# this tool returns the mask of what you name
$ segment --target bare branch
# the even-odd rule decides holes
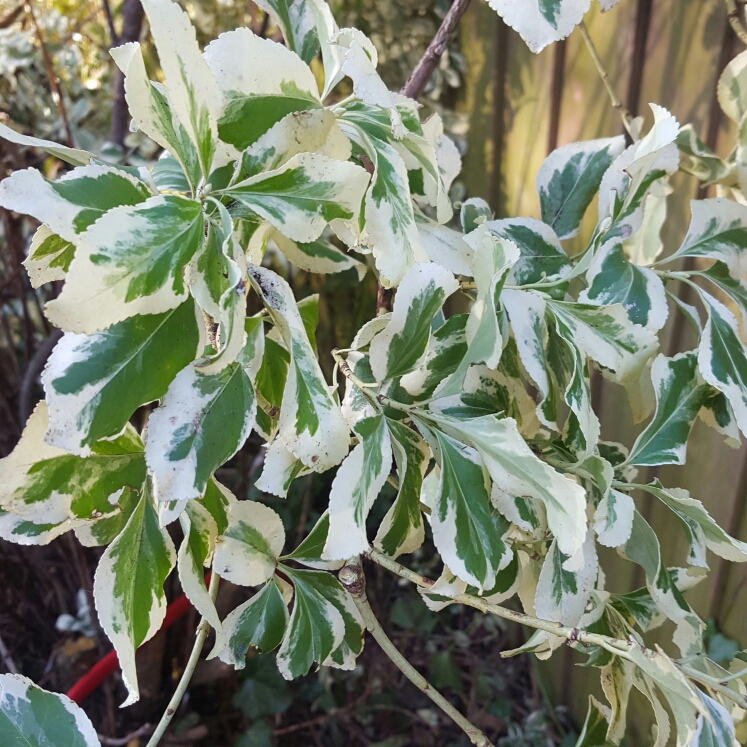
[[[410,98],[417,99],[423,92],[431,76],[454,34],[459,22],[467,9],[470,0],[454,0],[439,29],[413,70],[401,91],[402,94]]]

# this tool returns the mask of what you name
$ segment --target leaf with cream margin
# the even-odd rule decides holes
[[[421,244],[430,261],[443,266],[455,275],[471,276],[473,250],[465,240],[463,234],[434,221],[419,211],[414,212]]]
[[[315,20],[310,4],[304,0],[259,0],[257,5],[270,14],[273,19],[282,32],[287,47],[298,55],[308,65],[314,58],[319,50],[319,39],[316,29]]]
[[[458,282],[448,270],[433,263],[419,263],[412,266],[402,280],[394,301],[392,317],[387,327],[374,338],[370,346],[370,359],[372,371],[379,382],[403,375],[415,369],[426,352],[431,334],[431,322],[448,297],[458,289]]]
[[[558,550],[556,538],[551,544],[542,566],[536,591],[535,604],[536,613],[540,618],[555,621],[567,626],[576,627],[583,615],[596,581],[599,568],[593,532],[589,531],[582,547],[582,559],[577,570],[569,571],[565,567],[570,558]]]
[[[698,349],[698,364],[701,374],[706,381],[725,395],[733,411],[739,428],[743,434],[747,435],[747,351],[740,338],[737,319],[729,309],[706,292],[699,289],[699,294],[706,307],[708,318]]]
[[[309,473],[308,468],[287,449],[280,438],[276,437],[266,449],[262,472],[255,484],[258,490],[283,498],[286,497],[292,481],[297,477]]]
[[[317,472],[323,472],[339,463],[348,452],[348,427],[325,381],[309,339],[290,287],[284,280],[271,271],[256,265],[249,265],[249,275],[255,288],[260,295],[290,354],[290,363],[282,401],[279,423],[279,437],[287,449],[308,468]]]
[[[197,501],[189,501],[179,518],[184,535],[177,557],[177,567],[180,584],[184,592],[197,611],[203,616],[216,631],[220,630],[221,624],[215,605],[209,594],[204,581],[205,568],[211,564],[216,539],[219,533],[217,523],[209,511]]]
[[[484,224],[471,233],[465,236],[465,240],[474,250],[471,273],[477,286],[477,296],[469,314],[465,330],[467,343],[467,351],[453,375],[439,392],[442,397],[456,394],[461,390],[469,365],[484,363],[490,369],[496,369],[499,364],[504,345],[499,309],[504,282],[520,256],[519,248],[511,241],[496,238]]]
[[[492,508],[489,495],[490,481],[479,452],[435,429],[432,433],[434,448],[437,443],[441,474],[430,517],[434,543],[444,562],[456,576],[481,590],[487,590],[494,586],[497,573],[511,561],[511,552],[503,541],[496,517],[503,520]]]
[[[489,5],[501,15],[505,23],[517,31],[532,52],[537,53],[551,43],[566,38],[582,20],[591,3],[591,0],[528,0],[518,3],[507,0],[489,0]]]
[[[662,562],[659,541],[653,530],[643,517],[636,511],[634,515],[632,531],[628,541],[617,551],[624,557],[641,566],[644,571],[649,592],[663,614],[675,623],[674,643],[678,646],[683,657],[700,652],[702,648],[702,633],[704,626],[702,622],[689,606],[676,586],[667,568]]]
[[[596,252],[586,275],[587,287],[578,297],[580,302],[601,306],[621,304],[625,310],[631,322],[640,325],[653,332],[662,329],[667,320],[668,308],[663,282],[657,274],[646,267],[641,267],[627,260],[621,243],[612,241],[605,244]]]
[[[489,221],[482,224],[495,236],[513,243],[519,248],[520,256],[510,270],[506,284],[518,286],[539,283],[562,275],[571,270],[571,262],[562,247],[558,238],[552,228],[541,221],[528,218],[513,218],[511,219]]]
[[[87,151],[68,147],[55,142],[25,135],[14,130],[4,124],[0,124],[0,138],[21,146],[37,148],[65,162],[74,166],[83,166],[88,165],[95,156]]]
[[[330,656],[343,642],[346,636],[346,620],[337,605],[328,599],[326,587],[338,587],[343,590],[336,578],[325,572],[315,571],[300,571],[283,566],[283,572],[288,576],[294,587],[294,602],[289,624],[277,655],[278,668],[285,679],[290,679],[307,674],[313,663],[324,664]]]
[[[279,516],[271,509],[263,504],[254,501],[244,500],[230,505],[228,514],[229,520],[228,527],[216,541],[213,563],[213,569],[222,577],[238,585],[247,586],[258,586],[268,580],[273,574],[285,540],[285,532]]]
[[[741,122],[747,109],[747,54],[743,52],[733,58],[726,67],[720,77],[717,86],[717,93],[719,104],[726,115],[736,123]]]
[[[64,239],[56,234],[46,225],[42,224],[35,233],[28,251],[28,255],[23,263],[28,273],[32,287],[38,288],[46,283],[64,279],[74,256],[75,248],[73,243]]]
[[[279,168],[294,156],[306,152],[319,153],[335,160],[347,161],[351,154],[352,146],[339,127],[333,113],[326,109],[314,109],[307,111],[291,112],[276,123],[241,154],[241,160],[234,177],[234,181],[241,181],[259,174]]]
[[[164,86],[149,80],[146,70],[141,47],[138,42],[132,42],[109,50],[110,54],[124,76],[125,96],[129,111],[137,128],[171,154],[181,168],[181,174],[176,175],[181,179],[186,179],[188,190],[196,190],[200,177],[200,165],[196,148],[187,131],[178,118],[172,111]],[[153,175],[156,180],[156,167],[154,167]]]
[[[323,559],[323,553],[329,532],[330,522],[328,509],[322,515],[313,528],[293,552],[280,558],[281,561],[292,560],[309,568],[317,570],[339,570],[344,564],[345,560],[337,560],[331,561]]]
[[[542,220],[554,229],[559,239],[572,238],[577,234],[585,212],[598,190],[604,174],[614,159],[622,153],[625,147],[625,140],[623,136],[572,143],[556,149],[546,158],[537,173],[536,188],[539,197]]]
[[[677,516],[686,532],[690,544],[701,543],[708,547],[714,554],[731,562],[747,562],[747,543],[734,538],[721,528],[706,510],[701,501],[690,497],[688,491],[680,488],[665,488],[656,480],[653,484],[640,487],[659,499]],[[697,554],[704,556],[704,550],[698,549]]]
[[[143,7],[147,15],[151,34],[155,43],[166,84],[166,91],[172,111],[184,128],[195,147],[203,176],[207,177],[210,172],[217,147],[217,120],[221,107],[220,91],[208,63],[200,52],[196,37],[196,32],[186,11],[171,0],[143,0]]]
[[[630,664],[622,658],[612,656],[610,663],[602,668],[600,675],[600,683],[605,696],[611,705],[611,710],[606,738],[614,745],[619,745],[626,733],[629,696],[633,684]]]
[[[276,231],[271,235],[271,239],[286,258],[300,269],[309,272],[320,274],[326,274],[343,272],[350,269],[355,269],[359,280],[363,280],[367,267],[360,261],[338,249],[324,234],[314,241],[305,243],[292,241],[284,236],[280,232]]]
[[[726,444],[732,448],[739,448],[741,442],[739,429],[732,409],[725,395],[712,387],[698,415],[708,427],[712,428],[722,435]]]
[[[332,484],[329,501],[329,530],[322,557],[327,560],[342,560],[365,552],[369,547],[365,523],[370,510],[390,472],[392,460],[392,448],[386,418],[380,414],[357,422],[352,429],[360,441],[342,463]]]
[[[366,233],[382,283],[387,287],[396,287],[413,264],[429,260],[421,242],[410,192],[407,170],[404,161],[388,140],[387,132],[380,118],[360,104],[354,104],[347,107],[339,122],[342,130],[369,158],[374,168],[373,177],[365,198],[364,212]]]
[[[548,300],[548,307],[558,322],[562,322],[573,334],[576,345],[587,356],[599,364],[614,381],[621,382],[631,379],[640,374],[640,370],[658,347],[658,339],[653,332],[631,322],[621,305],[603,306],[593,306],[586,304]]]
[[[202,323],[198,326],[194,302],[190,299],[176,308],[163,314],[132,317],[92,336],[65,334],[53,351],[42,375],[42,380],[49,408],[50,425],[47,437],[49,443],[71,452],[85,455],[96,440],[118,434],[138,407],[162,397],[178,372],[193,361],[201,343]],[[148,370],[148,376],[144,378],[141,373]]]
[[[135,657],[136,649],[158,632],[165,617],[167,604],[164,583],[175,564],[176,552],[168,532],[160,526],[147,483],[139,502],[121,533],[104,551],[95,574],[93,593],[98,618],[105,633],[112,642],[117,653],[128,695],[123,707],[135,703],[139,698]]]
[[[679,249],[674,253],[666,258],[667,262],[685,257],[695,257],[718,260],[727,266],[731,277],[747,289],[747,207],[727,198],[708,199],[691,201],[691,221],[686,235]]]
[[[70,526],[67,522],[38,524],[27,521],[0,508],[0,538],[8,542],[23,545],[45,545],[70,530]]]
[[[729,711],[717,701],[703,693],[699,693],[709,717],[708,719],[702,714],[698,714],[695,734],[688,747],[738,747],[739,743],[736,738],[735,721]]]
[[[47,305],[47,315],[52,322],[66,331],[91,334],[136,315],[157,314],[173,309],[183,303],[188,294],[184,279],[184,268],[204,243],[204,216],[199,202],[175,195],[164,195],[151,198],[138,206],[113,208],[82,234],[61,295]]]
[[[322,108],[317,86],[312,70],[292,51],[283,45],[268,39],[262,39],[247,28],[239,28],[222,34],[205,48],[204,57],[223,95],[223,108],[218,120],[218,133],[221,140],[242,151],[257,141],[260,136],[291,112]]]
[[[579,736],[574,747],[608,747],[609,744],[606,739],[609,726],[610,714],[609,710],[598,701],[591,694],[589,697],[589,704],[586,717]]]
[[[687,441],[694,422],[711,390],[699,375],[697,356],[695,350],[669,358],[660,355],[654,360],[651,371],[656,397],[657,405],[654,417],[637,439],[626,461],[627,465],[650,466],[665,464],[685,464]]]
[[[207,659],[217,658],[237,669],[244,669],[246,661],[246,657],[250,647],[255,647],[263,653],[268,653],[276,648],[281,642],[285,634],[289,619],[288,609],[275,579],[271,579],[255,595],[232,611],[223,621],[221,627],[217,630],[215,644]]]
[[[420,504],[420,497],[424,475],[430,460],[430,453],[425,443],[413,430],[393,420],[386,420],[397,470],[399,486],[396,498],[379,526],[374,543],[376,548],[390,557],[395,558],[402,554],[408,554],[418,549],[424,541],[424,525]]]
[[[43,401],[36,406],[25,427],[20,440],[11,453],[0,461],[0,507],[23,520],[37,524],[65,524],[66,530],[120,512],[116,502],[124,488],[141,489],[146,476],[142,441],[129,424],[118,438],[95,443],[90,454],[86,457],[76,456],[45,442],[44,438],[48,423],[47,404]]]
[[[101,747],[95,728],[81,707],[65,695],[46,691],[38,687],[29,679],[18,674],[1,674],[0,679],[0,740],[5,747],[85,747]]]
[[[602,545],[608,547],[619,547],[627,542],[630,537],[632,531],[635,509],[635,505],[632,498],[627,494],[611,488],[604,496],[597,507],[594,514],[594,529],[597,535],[597,541]]]
[[[558,472],[535,455],[519,433],[515,420],[510,418],[500,419],[494,416],[485,416],[465,421],[435,414],[428,417],[447,433],[475,447],[480,454],[494,483],[510,495],[531,497],[543,503],[546,509],[549,526],[557,540],[560,551],[571,557],[582,547],[586,537],[586,495],[581,485]]]
[[[37,169],[18,170],[0,182],[0,206],[19,213],[29,215],[46,224],[50,231],[77,246],[81,239],[81,234],[103,215],[114,208],[121,206],[137,206],[152,196],[147,185],[125,172],[110,166],[92,165],[73,169],[54,181],[45,179]]]
[[[367,172],[355,164],[331,159],[323,155],[314,153],[302,153],[293,157],[277,169],[261,173],[216,192],[231,198],[268,221],[283,235],[296,242],[312,242],[319,238],[325,226],[330,222],[339,219],[349,221],[358,215],[369,180]]]

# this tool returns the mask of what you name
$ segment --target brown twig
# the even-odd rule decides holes
[[[13,10],[9,12],[4,16],[0,20],[0,29],[4,29],[7,28],[15,22],[21,15],[25,11],[25,6],[23,2],[22,2]]]
[[[506,84],[508,76],[509,44],[508,27],[500,16],[496,16],[496,32],[495,65],[493,83],[493,106],[491,126],[492,156],[492,163],[488,199],[490,205],[497,216],[504,217],[504,195],[502,189],[502,177],[503,157],[505,141],[506,117],[505,109],[506,99]]]
[[[114,22],[109,0],[102,0],[102,7],[105,15],[110,36],[111,46],[112,47],[118,46],[119,40],[114,24]]]
[[[69,147],[75,147],[74,141],[63,99],[60,90],[54,71],[51,59],[44,41],[42,33],[33,10],[31,2],[25,3],[25,9],[31,19],[35,30],[35,34],[39,43],[53,99],[56,105],[64,126]]]
[[[646,59],[646,52],[651,21],[653,0],[638,0],[636,12],[634,41],[632,50],[627,97],[627,108],[633,117],[638,115],[642,90],[644,70]]]
[[[317,717],[299,723],[273,730],[273,736],[280,736],[316,726],[341,715],[351,710],[356,706],[367,699],[373,692],[367,688],[362,694],[349,703],[339,708],[335,708]]]
[[[125,747],[135,740],[139,739],[140,737],[147,736],[153,731],[154,727],[150,724],[144,724],[136,730],[125,736],[120,738],[115,738],[109,737],[99,734],[98,736],[102,746],[105,747]]]
[[[455,32],[459,22],[468,7],[470,0],[454,0],[439,29],[413,70],[401,91],[403,95],[416,100],[423,92]]]
[[[566,39],[557,42],[554,46],[553,71],[551,90],[551,96],[550,117],[548,137],[548,154],[557,149],[562,100],[564,85],[564,73],[566,53]]]

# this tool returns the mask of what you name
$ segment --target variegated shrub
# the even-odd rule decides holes
[[[717,159],[667,111],[653,104],[654,127],[627,147],[623,136],[561,146],[541,166],[536,182],[541,218],[494,219],[485,201],[467,199],[456,217],[448,193],[461,161],[437,114],[422,122],[416,101],[388,90],[376,72],[377,50],[358,29],[338,29],[324,0],[261,2],[285,33],[285,46],[237,28],[199,50],[188,16],[173,0],[143,0],[163,70],[163,82],[149,81],[138,43],[111,52],[122,71],[134,126],[164,148],[152,169],[106,164],[89,153],[0,130],[3,137],[45,150],[74,167],[52,182],[31,168],[0,182],[0,204],[39,220],[26,263],[33,285],[63,280],[62,292],[45,308],[50,321],[64,331],[41,377],[45,392],[13,453],[0,462],[0,537],[23,544],[44,544],[71,529],[85,546],[105,547],[93,585],[98,618],[118,653],[130,704],[139,699],[135,650],[158,631],[166,611],[164,582],[176,565],[182,589],[218,635],[211,655],[241,669],[249,646],[277,653],[278,668],[287,679],[305,675],[314,665],[353,669],[366,626],[392,656],[367,604],[359,558],[365,556],[420,586],[424,603],[435,610],[457,602],[528,625],[536,632],[519,651],[546,658],[566,640],[598,668],[609,707],[592,700],[579,745],[620,744],[632,687],[649,699],[658,722],[655,745],[730,745],[747,706],[742,670],[727,671],[704,656],[703,623],[682,594],[707,575],[708,551],[731,562],[747,561],[747,545],[725,534],[697,499],[680,488],[635,482],[642,467],[684,464],[689,433],[698,416],[734,443],[747,433],[747,355],[738,318],[747,323],[747,206],[724,198],[693,202],[691,225],[681,246],[663,258],[659,232],[682,149],[699,175],[736,189],[740,168]],[[308,272],[375,271],[382,288],[396,288],[393,305],[361,327],[348,349],[333,352],[345,393],[324,378],[309,330],[309,300],[298,304],[287,281],[262,263],[269,245]],[[236,499],[214,476],[255,430],[267,443],[259,489],[283,497],[297,476],[337,468],[325,514],[296,549],[289,547],[279,515],[261,503]],[[570,32],[590,3],[579,0],[491,2],[535,49]],[[603,442],[590,391],[591,371],[623,386],[642,430],[632,446]],[[0,735],[39,728],[33,704],[51,698],[23,678],[0,678]],[[632,497],[647,493],[671,510],[672,528],[685,533],[690,549],[680,568],[665,565],[656,535]],[[642,568],[645,586],[623,595],[606,591],[599,546]],[[670,358],[660,353],[658,336],[670,312],[685,315],[700,337],[697,348]],[[257,591],[221,621],[203,578],[206,570]],[[96,744],[88,721],[64,699],[49,706],[60,711],[58,744]],[[396,562],[423,547],[427,529],[444,568],[435,583]],[[741,56],[720,89],[723,109],[744,122]],[[673,622],[677,659],[645,646],[645,634],[666,620]],[[565,251],[597,194],[595,227],[574,257]],[[377,528],[367,518],[386,481],[397,494]],[[681,303],[672,292],[678,282],[696,288],[699,308]],[[669,263],[685,256],[706,260],[702,270],[674,271]],[[156,402],[142,433],[130,423],[135,410]],[[321,51],[324,80],[320,86],[308,64]],[[177,550],[166,527],[177,520],[185,537]],[[449,314],[447,301],[459,296],[468,312]],[[334,92],[345,77],[353,93],[342,100]],[[488,744],[484,734],[466,727],[475,744]],[[524,613],[500,605],[515,596]],[[259,314],[246,314],[251,294]]]

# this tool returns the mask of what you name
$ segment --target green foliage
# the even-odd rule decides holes
[[[187,13],[170,0],[144,0],[165,82],[151,82],[137,42],[115,50],[135,126],[167,151],[157,164],[137,169],[102,164],[94,155],[40,140],[26,141],[76,166],[55,181],[32,169],[18,171],[0,184],[0,206],[32,215],[43,223],[27,263],[35,284],[64,279],[63,291],[45,312],[64,332],[43,375],[45,394],[14,452],[0,464],[0,537],[25,544],[44,544],[66,531],[104,549],[93,588],[98,616],[120,659],[130,704],[139,698],[134,651],[157,632],[165,612],[164,583],[175,566],[186,594],[216,630],[214,656],[241,669],[251,648],[275,657],[253,657],[237,703],[253,719],[288,708],[287,690],[279,679],[264,693],[255,686],[266,666],[293,680],[317,666],[353,670],[363,645],[365,611],[360,590],[349,593],[331,571],[364,554],[391,566],[395,557],[421,550],[428,528],[443,568],[435,584],[419,578],[425,604],[434,612],[462,601],[484,608],[516,596],[535,634],[518,650],[546,658],[566,641],[590,655],[587,664],[599,669],[609,708],[593,700],[577,746],[620,744],[633,686],[650,701],[658,722],[657,747],[674,731],[678,747],[733,742],[732,705],[745,697],[739,681],[706,655],[719,647],[682,594],[706,575],[708,550],[729,561],[747,561],[747,546],[724,532],[696,499],[681,489],[633,482],[633,468],[685,463],[689,431],[698,415],[733,438],[747,431],[747,354],[734,311],[704,289],[718,287],[745,313],[747,208],[725,198],[693,202],[691,226],[680,248],[657,262],[658,244],[642,239],[650,196],[665,191],[683,152],[702,170],[724,179],[732,165],[707,158],[668,111],[654,105],[654,126],[625,149],[621,138],[568,145],[547,157],[536,178],[542,218],[495,219],[480,201],[464,202],[458,232],[449,193],[461,160],[437,113],[422,121],[416,102],[388,90],[377,70],[377,50],[360,30],[339,28],[325,2],[261,2],[285,34],[286,46],[239,27],[201,49]],[[270,259],[281,255],[307,272],[374,271],[382,288],[396,288],[392,308],[364,323],[347,349],[332,354],[347,382],[344,398],[326,377],[317,340],[318,296],[299,302]],[[284,498],[297,478],[336,470],[327,510],[301,544],[284,555],[287,531],[279,514],[262,502],[237,499],[214,478],[254,429],[267,443],[258,490]],[[536,50],[570,32],[587,7],[579,0],[491,2]],[[591,403],[591,369],[624,387],[638,420],[650,419],[630,450],[600,442],[600,423]],[[708,316],[696,349],[668,359],[657,353],[672,281],[692,284]],[[668,567],[655,532],[633,502],[639,490],[664,503],[688,541],[686,567]],[[625,596],[609,593],[599,545],[642,567],[646,586]],[[205,568],[255,593],[221,621],[201,578]],[[743,114],[741,67],[726,72],[720,102],[741,123]],[[429,659],[435,684],[462,690],[451,653],[443,650]],[[428,633],[434,620],[401,601],[389,613],[392,624]],[[645,633],[667,618],[680,659],[645,647]],[[570,257],[563,242],[577,235],[595,196],[598,217],[582,251]],[[661,266],[685,256],[714,262],[706,271],[670,272]],[[128,423],[141,404],[158,403],[140,434]],[[246,745],[267,742],[268,731],[258,724],[241,738]],[[449,299],[459,293],[471,303],[466,314],[449,314]],[[178,519],[185,534],[178,554],[166,527]],[[5,719],[17,718],[20,699],[0,709]],[[32,685],[11,680],[31,698],[44,697]]]

